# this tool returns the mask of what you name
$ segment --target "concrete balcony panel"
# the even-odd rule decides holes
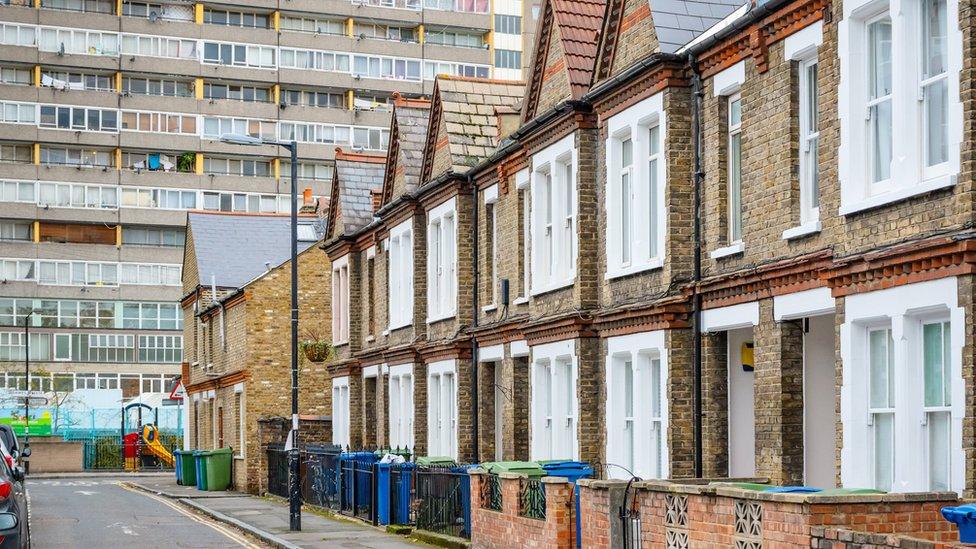
[[[300,143],[299,146],[299,154],[300,158],[316,162],[331,161],[335,160],[335,149],[340,146],[347,151],[352,150],[350,145]],[[286,174],[282,174],[283,180],[287,180]]]
[[[0,172],[5,179],[28,180],[33,180],[38,178],[39,174],[45,171],[43,167],[28,163],[0,163]]]
[[[353,110],[352,124],[356,125],[389,128],[391,121],[392,111],[378,110]]]
[[[280,111],[281,122],[309,122],[353,125],[355,119],[353,111],[342,108],[331,108],[315,107],[294,105],[290,105]]]
[[[153,246],[123,245],[119,251],[120,261],[127,262],[181,264],[183,261],[183,248],[171,246]]]
[[[280,32],[280,46],[294,48],[333,51],[347,51],[355,40],[345,35],[327,34],[287,31]],[[311,16],[309,13],[305,16]]]
[[[170,37],[191,38],[199,38],[201,35],[201,27],[195,24],[191,21],[176,21],[161,19],[154,22],[147,18],[137,17],[121,17],[121,24],[122,32],[127,33]]]
[[[218,99],[214,100],[210,100],[205,99],[197,102],[197,110],[192,112],[198,112],[205,115],[226,116],[232,116],[254,118],[269,120],[275,120],[278,116],[278,108],[276,104],[271,102],[246,102],[228,99],[222,100]]]
[[[233,42],[243,42],[247,44],[277,46],[277,32],[272,29],[250,28],[228,26],[220,25],[204,24],[199,26],[201,39],[210,41]]]
[[[119,209],[119,220],[124,226],[131,225],[161,226],[172,227],[185,227],[187,212],[178,210],[170,210],[139,208],[123,208]]]
[[[119,138],[118,133],[105,132],[81,130],[74,130],[52,129],[41,128],[36,130],[36,141],[43,143],[71,145],[78,145],[88,147],[96,147],[102,149],[113,149],[118,146]]]
[[[198,59],[179,59],[127,55],[121,55],[121,70],[125,73],[143,73],[156,75],[188,77],[195,77],[201,75],[201,67]]]
[[[162,188],[197,189],[206,176],[197,175],[192,173],[169,172],[157,171],[138,171],[125,169],[120,172],[120,181],[123,186],[130,186]]]
[[[33,64],[37,63],[38,57],[38,52],[36,47],[20,46],[2,45],[0,48],[0,58],[10,63],[18,63]]]
[[[25,140],[30,141],[37,141],[39,132],[36,126],[25,124],[16,124],[0,123],[0,140],[5,141]]]
[[[324,87],[343,89],[370,89],[369,86],[365,86],[354,80],[351,75],[344,73],[321,71],[283,68],[279,70],[279,76],[283,87],[303,86]]]
[[[39,64],[45,67],[70,67],[76,71],[87,69],[101,71],[108,71],[115,72],[118,68],[119,56],[74,54],[68,53],[60,55],[56,52],[39,51],[34,60]]]
[[[326,14],[330,17],[366,17],[366,12],[358,6],[347,0],[292,0],[287,3],[286,7],[289,14],[299,14],[306,17],[321,16]],[[403,17],[415,17],[419,22],[419,13],[405,12]],[[251,2],[258,2],[261,0],[247,0]]]
[[[124,110],[131,110],[152,111],[169,112],[193,114],[197,112],[198,108],[198,101],[192,97],[151,96],[145,95],[130,95],[120,97],[120,107]]]
[[[38,245],[28,241],[4,241],[1,249],[0,247],[0,256],[7,258],[27,258],[32,259],[37,257]]]
[[[36,205],[27,203],[12,203],[4,202],[0,204],[1,217],[4,219],[25,220],[32,221],[36,219],[38,214],[38,209]]]
[[[38,12],[38,24],[46,26],[61,27],[90,30],[117,32],[119,27],[119,18],[113,14],[91,13],[65,10],[41,9]]]
[[[43,92],[46,88],[38,88],[33,86],[21,85],[12,85],[4,84],[0,86],[0,95],[4,100],[30,102],[38,102],[42,96],[47,97]]]
[[[114,185],[118,183],[119,175],[118,171],[113,167],[104,168],[100,167],[96,167],[60,165],[40,165],[37,170],[37,178],[44,181],[75,182]]]
[[[425,44],[424,49],[424,56],[426,59],[485,65],[491,65],[492,61],[488,47],[480,48],[456,47],[433,44]]]
[[[424,24],[429,28],[441,26],[482,30],[487,32],[491,27],[491,16],[487,13],[481,14],[429,9],[424,11]]]
[[[36,249],[36,257],[40,259],[63,260],[77,260],[111,262],[117,262],[121,260],[119,250],[115,245],[72,243],[42,242],[33,245]]]
[[[118,104],[118,93],[111,91],[67,90],[58,90],[48,87],[43,87],[39,88],[34,88],[37,102],[47,104],[92,106],[97,107],[113,109],[117,108]]]
[[[162,301],[173,302],[178,301],[182,296],[182,290],[181,286],[161,286],[139,285],[120,285],[116,290],[117,299],[136,301]]]
[[[55,222],[89,223],[115,225],[118,218],[118,211],[114,209],[92,208],[66,208],[38,206],[36,216],[37,220]],[[73,244],[69,246],[77,246]]]
[[[258,193],[280,193],[277,181],[271,177],[251,177],[224,175],[215,175],[211,176],[204,176],[204,183],[200,190],[236,191]]]
[[[3,20],[7,22],[33,24],[37,24],[40,10],[35,9],[30,6],[5,6],[3,8]]]
[[[0,293],[3,297],[22,298],[47,297],[47,296],[38,295],[38,285],[32,282],[21,282],[5,280],[0,276]],[[73,294],[71,297],[76,298]]]
[[[132,149],[154,151],[179,151],[194,152],[198,150],[201,138],[194,134],[181,134],[127,131],[122,130],[120,138],[120,143],[124,150]],[[175,159],[170,160],[175,164]]]
[[[271,69],[240,67],[220,65],[202,64],[199,67],[199,75],[208,80],[224,80],[239,81],[253,83],[257,85],[270,85],[276,83],[278,79],[276,70]]]
[[[364,38],[362,39],[352,38],[347,48],[350,53],[403,57],[421,59],[423,55],[422,46],[416,42],[412,42]]]

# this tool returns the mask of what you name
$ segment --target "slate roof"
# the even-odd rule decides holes
[[[240,288],[267,271],[268,267],[276,267],[290,259],[290,217],[286,215],[268,215],[188,212],[187,225],[192,238],[200,286],[210,286],[212,277],[217,287]],[[315,240],[300,240],[298,246],[299,254],[314,245]],[[314,224],[315,218],[298,219],[300,224]]]
[[[554,16],[558,25],[564,51],[569,78],[574,98],[579,98],[585,93],[590,83],[595,61],[598,51],[599,35],[602,26],[606,8],[606,0],[551,0]]]
[[[382,155],[359,153],[347,153],[337,148],[332,195],[330,199],[329,229],[331,237],[340,234],[351,234],[371,222],[373,217],[373,202],[372,193],[381,189],[383,184],[386,156]],[[331,227],[338,217],[342,219],[342,227]]]
[[[441,75],[438,79],[435,88],[435,102],[439,100],[439,112],[434,115],[439,116],[445,121],[449,149],[456,172],[461,173],[488,157],[497,146],[499,129],[496,111],[497,107],[512,107],[521,100],[525,92],[525,86],[521,82]],[[437,126],[430,129],[436,139]],[[434,143],[430,143],[426,146],[432,151]]]
[[[391,168],[402,169],[404,174],[405,192],[411,192],[419,187],[423,163],[424,147],[426,142],[431,102],[425,99],[405,99],[394,93],[394,103],[393,118],[394,130],[391,135],[390,153],[387,160],[383,199],[384,203],[391,199],[394,174],[390,172]]]
[[[661,51],[665,53],[674,53],[683,46],[748,2],[750,0],[649,0],[651,12]]]

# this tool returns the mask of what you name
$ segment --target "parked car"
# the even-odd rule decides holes
[[[19,441],[11,425],[4,424],[0,424],[0,441],[11,457],[19,463],[21,458],[20,453],[20,446]],[[13,464],[8,464],[12,467],[13,467]]]
[[[24,469],[18,465],[9,466],[6,458],[0,461],[0,549],[22,549],[30,547],[30,534],[28,505]],[[0,450],[5,458],[10,455],[5,443],[0,440]],[[25,454],[29,455],[29,450],[25,450]]]

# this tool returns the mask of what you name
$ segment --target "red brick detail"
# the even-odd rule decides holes
[[[542,79],[544,81],[549,78],[550,78],[555,74],[561,71],[565,68],[565,60],[562,57],[550,66],[546,68],[543,74]]]
[[[618,32],[622,33],[651,15],[650,8],[648,3],[644,3],[640,7],[624,17],[620,25]]]
[[[484,474],[473,473],[471,477],[471,548],[497,549],[517,547],[527,549],[570,549],[575,547],[575,508],[572,484],[545,478],[546,520],[527,518],[519,515],[519,494],[521,478],[504,476],[500,478],[502,497],[502,511],[497,511],[481,508],[481,482],[488,477]],[[583,547],[588,547],[584,542]]]

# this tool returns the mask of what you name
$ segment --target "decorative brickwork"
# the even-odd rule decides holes
[[[546,510],[544,521],[519,515],[519,492],[521,476],[509,473],[498,474],[501,485],[502,510],[497,511],[486,508],[482,505],[481,487],[487,477],[485,473],[476,471],[471,473],[471,507],[472,548],[498,549],[516,547],[547,549],[569,549],[574,546],[575,526],[573,485],[558,477],[543,477]]]

